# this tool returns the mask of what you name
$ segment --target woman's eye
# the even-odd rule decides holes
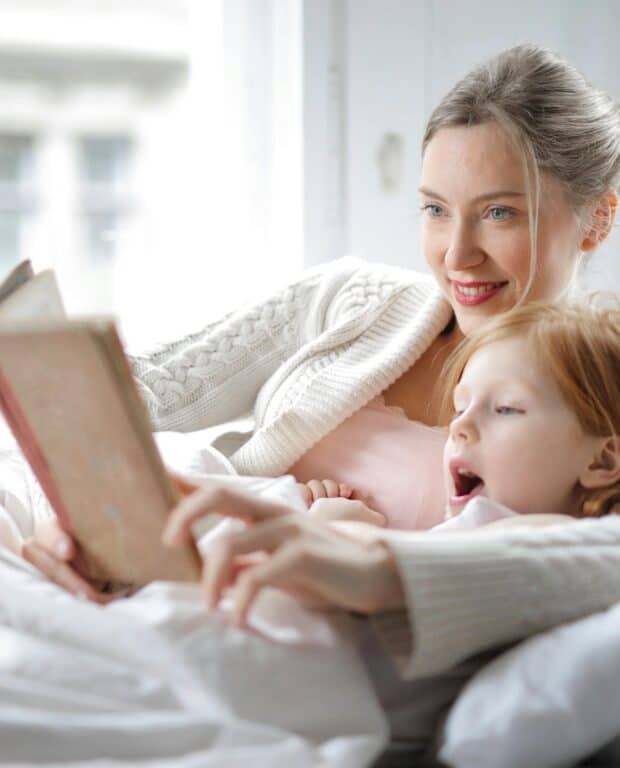
[[[489,216],[492,220],[497,221],[502,221],[507,219],[511,217],[512,213],[508,208],[497,206],[495,206],[489,209]]]
[[[504,415],[509,415],[523,413],[521,409],[509,406],[497,406],[495,410],[497,414]]]
[[[430,203],[422,206],[421,210],[426,213],[430,216],[434,218],[438,218],[444,215],[444,209],[439,205]]]

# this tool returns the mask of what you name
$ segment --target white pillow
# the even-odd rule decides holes
[[[573,766],[581,758],[597,751],[620,734],[620,603],[609,610],[551,630],[527,640],[495,659],[472,678],[453,705],[445,724],[440,759],[453,768],[478,768],[482,765],[503,768]]]

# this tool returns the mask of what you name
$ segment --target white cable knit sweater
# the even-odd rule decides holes
[[[137,380],[156,429],[188,431],[225,423],[215,446],[227,453],[238,472],[249,475],[280,475],[328,432],[386,388],[416,361],[450,320],[451,311],[431,277],[398,268],[345,258],[306,272],[296,281],[261,302],[229,314],[200,332],[131,360]],[[382,616],[376,622],[405,674],[412,677],[434,674],[475,653],[604,608],[620,600],[620,519],[575,522],[561,527],[429,536],[396,532],[383,534],[397,559],[407,592],[408,611]]]

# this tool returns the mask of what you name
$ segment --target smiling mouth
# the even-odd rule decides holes
[[[458,303],[467,306],[472,306],[477,305],[489,300],[499,292],[502,288],[508,284],[508,281],[498,282],[478,282],[462,283],[458,281],[451,281],[453,295]]]

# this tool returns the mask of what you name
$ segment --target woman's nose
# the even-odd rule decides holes
[[[451,235],[447,250],[445,256],[445,265],[450,272],[457,272],[466,270],[479,265],[483,262],[485,257],[484,252],[477,241],[476,233],[473,227],[465,221],[455,222]]]

